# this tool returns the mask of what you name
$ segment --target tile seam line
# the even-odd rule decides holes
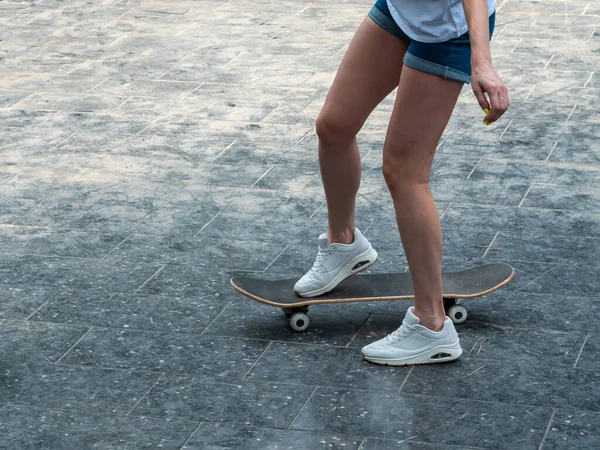
[[[120,247],[134,236],[134,233],[131,233],[126,237],[116,246],[111,250],[103,257],[102,256],[101,260],[106,261],[108,261],[108,257],[114,252],[118,250]]]
[[[595,73],[596,72],[592,71],[589,77],[586,81],[583,86],[584,89],[588,87],[587,86],[592,79]]]
[[[48,197],[46,197],[37,202],[37,203],[16,219],[9,224],[12,225],[20,225],[17,223],[26,217],[35,210],[41,205],[48,201]]]
[[[365,441],[369,439],[393,442],[397,442],[400,440],[386,437],[371,435],[362,436],[343,433],[335,433],[325,430],[324,431],[304,428],[289,428],[285,429],[276,427],[272,427],[276,429],[305,432],[315,434],[327,434]],[[444,448],[448,447],[448,450],[456,449],[479,450],[492,450],[492,447],[476,447],[451,444],[445,444]],[[405,439],[401,442],[412,442],[420,444],[432,445],[431,442],[411,439]],[[218,422],[208,422],[211,423],[220,423]],[[236,422],[228,422],[232,424]],[[361,450],[360,448],[356,450]]]
[[[544,161],[545,162],[550,162],[549,160],[560,141],[560,139],[558,139],[554,144],[550,151],[546,157]]]
[[[100,93],[93,93],[95,89],[99,87],[103,84],[110,80],[113,77],[109,77],[107,78],[90,89],[84,93],[78,95],[103,95]],[[56,94],[59,92],[53,91],[49,91],[48,93],[57,95]],[[73,94],[76,95],[78,94]]]
[[[178,16],[185,16],[190,10],[189,9],[184,12],[166,11],[157,9],[153,9],[139,8],[138,11],[161,15],[159,14]]]
[[[70,353],[84,338],[88,336],[94,327],[92,325],[73,345],[59,358],[54,362],[51,364],[55,366],[60,363],[62,359]]]
[[[104,257],[96,258],[87,258],[67,255],[63,255],[47,253],[15,252],[17,251],[4,251],[0,250],[0,254],[3,254],[17,256],[31,256],[50,259],[57,260],[73,260],[80,261],[97,262],[108,261],[102,258]]]
[[[261,428],[277,430],[284,431],[301,431],[309,434],[316,435],[320,435],[327,434],[331,436],[341,436],[346,438],[358,440],[362,440],[368,438],[359,435],[355,435],[343,433],[323,432],[324,431],[301,429],[295,429],[285,428],[281,426],[270,426],[260,425],[242,424],[238,421],[219,421],[203,420],[200,424],[208,424],[213,425],[224,424],[229,426],[233,425],[236,426],[243,425],[249,428]],[[478,447],[472,447],[477,450],[481,449]],[[377,439],[384,439],[386,438],[381,438],[371,437]],[[471,449],[471,447],[459,447],[464,448]],[[486,449],[481,448],[482,450]]]
[[[399,388],[396,392],[396,394],[401,394],[403,389],[412,373],[413,373],[415,367],[413,364],[402,382],[400,387]]]
[[[186,189],[186,185],[182,184],[180,188],[175,190],[172,194],[167,197],[163,202],[158,205],[157,204],[156,210],[159,210],[163,208],[168,204],[172,204],[170,202],[178,195],[183,191]],[[154,214],[156,211],[152,212],[150,212],[143,217],[144,218],[148,217]],[[166,183],[164,184],[170,185],[170,183]]]
[[[254,186],[258,184],[263,178],[265,178],[270,171],[278,165],[274,164],[273,164],[250,186],[249,185],[249,189],[254,188]]]
[[[490,243],[487,247],[485,251],[481,257],[481,259],[484,259],[487,255],[495,243],[500,233],[500,231],[497,231],[492,239]]]
[[[219,312],[204,328],[201,332],[196,335],[203,336],[217,336],[215,335],[206,334],[206,332],[212,324],[214,324],[217,320],[229,306],[231,306],[232,302],[227,302]],[[261,341],[259,342],[266,341],[267,340],[262,340],[256,339],[256,341]],[[241,338],[243,339],[247,339],[249,338]],[[251,341],[253,339],[251,338],[250,338]],[[196,333],[191,333],[194,334]]]
[[[234,139],[227,147],[211,159],[210,162],[213,163],[217,162],[218,159],[228,151],[226,150],[228,150],[238,142],[238,139]]]
[[[448,205],[442,213],[439,218],[440,222],[441,222],[452,207],[454,206],[452,201],[448,202]]]
[[[284,341],[268,339],[242,337],[238,336],[218,335],[184,332],[161,331],[139,328],[108,327],[86,324],[78,325],[58,322],[38,321],[29,320],[26,322],[31,323],[49,325],[59,325],[73,327],[88,327],[96,330],[126,332],[132,331],[136,333],[142,333],[142,332],[159,335],[174,335],[190,337],[204,337],[214,339],[220,339],[245,341],[254,342],[271,342],[281,344],[320,346],[328,348],[345,349],[345,347],[322,344]],[[0,323],[5,322],[25,322],[25,319],[0,319]],[[112,296],[116,295],[106,292],[107,296]],[[120,293],[124,295],[129,293]],[[231,305],[230,301],[227,306]]]
[[[86,324],[84,326],[90,326],[97,330],[110,331],[122,331],[140,333],[147,333],[165,335],[163,334],[191,337],[204,337],[213,339],[234,340],[268,343],[269,342],[276,344],[285,344],[303,346],[318,346],[341,350],[358,350],[358,347],[346,347],[312,343],[284,341],[280,340],[253,338],[235,336],[204,334],[200,333],[182,332],[157,331],[148,329],[138,328],[106,327]],[[83,325],[70,324],[58,322],[53,322],[33,320],[28,319],[27,322],[32,324],[57,325],[75,327]],[[23,319],[18,320],[10,319],[2,319],[2,321],[11,322],[17,322],[26,321]],[[117,369],[120,370],[129,370],[127,369]],[[62,363],[60,365],[66,365]]]
[[[529,263],[544,264],[558,266],[576,266],[587,265],[594,268],[599,268],[600,266],[596,264],[592,265],[587,261],[583,260],[579,261],[573,261],[568,259],[562,260],[546,261],[530,259],[526,260],[517,258],[512,258],[511,261],[523,263]],[[590,239],[597,240],[598,238],[587,237],[586,239]],[[566,236],[556,236],[556,238],[562,238]],[[499,262],[496,259],[495,262]],[[489,261],[489,259],[486,260]]]
[[[580,15],[583,16],[585,16],[588,8],[589,8],[589,7],[591,3],[587,3]]]
[[[566,117],[565,123],[574,123],[569,121],[574,113],[578,105],[577,103],[576,103],[571,110],[567,118]]]
[[[545,409],[558,408],[557,406],[549,405],[537,405],[524,403],[504,402],[489,400],[484,400],[462,397],[442,397],[430,395],[399,393],[389,390],[386,391],[380,390],[358,389],[334,386],[294,384],[283,382],[265,380],[262,384],[275,384],[311,387],[315,387],[315,390],[319,389],[333,391],[345,391],[369,393],[391,396],[403,396],[413,398],[423,398],[431,402],[443,400],[448,401],[459,400],[471,402],[475,402],[481,404],[488,404],[508,406],[521,406]],[[211,379],[211,381],[216,381],[223,384],[238,385],[234,382],[223,383],[217,380]],[[577,408],[582,411],[591,412],[600,412],[600,410],[589,410]],[[238,380],[241,382],[255,382],[252,380]],[[566,409],[573,409],[573,407],[563,407]],[[260,385],[262,382],[256,381]]]
[[[287,430],[291,430],[295,421],[296,421],[299,416],[309,402],[313,397],[316,392],[319,388],[319,386],[316,386],[306,400],[292,420],[291,420],[286,428]]]
[[[175,33],[173,36],[180,36],[184,34],[189,30],[198,26],[197,25],[195,22],[188,25],[188,26],[176,32]],[[189,11],[188,11],[183,15],[185,16]]]
[[[303,346],[318,346],[328,348],[342,349],[346,349],[346,347],[338,345],[332,345],[315,343],[305,342],[297,342],[274,339],[254,338],[243,337],[228,335],[216,335],[207,333],[201,335],[204,336],[215,338],[239,339],[244,340],[260,342],[270,342],[274,344],[285,344]],[[229,306],[233,303],[231,302],[227,305]],[[189,333],[192,335],[198,335],[193,333]]]
[[[535,183],[531,183],[524,194],[519,203],[517,207],[517,208],[521,208],[525,202],[528,197],[529,192],[530,192],[533,187]]]
[[[531,95],[534,91],[538,85],[536,84],[535,83],[529,92],[528,92],[523,101],[523,103],[526,103]]]
[[[137,288],[132,291],[127,293],[136,294],[142,290],[145,286],[166,269],[169,264],[168,262],[167,264],[163,264],[146,280]]]
[[[258,85],[257,88],[273,88],[278,90],[287,91],[291,91],[287,94],[290,94],[298,91],[306,93],[310,93],[314,94],[316,89],[314,88],[302,88],[290,86],[278,85],[268,86]],[[242,89],[247,88],[248,85],[243,83],[224,82],[214,81],[201,81],[197,80],[189,81],[185,81],[173,80],[175,81],[191,83],[201,82],[208,86],[227,86],[236,87]],[[375,134],[380,133],[379,131],[373,132],[368,131],[364,132],[361,131],[362,134]],[[247,122],[250,123],[258,123],[256,122]],[[156,81],[162,81],[161,79]],[[17,90],[20,92],[21,90]]]
[[[134,10],[132,9],[127,9],[124,13],[117,17],[106,23],[101,27],[102,29],[110,27],[113,23],[117,22],[127,15]]]
[[[480,158],[477,162],[473,168],[467,176],[466,179],[470,179],[473,174],[476,170],[480,164],[482,162],[483,158]]]
[[[516,407],[514,406],[522,407],[546,409],[549,410],[554,408],[558,409],[558,407],[553,405],[538,405],[526,403],[505,402],[490,400],[485,400],[463,397],[442,397],[434,395],[416,394],[406,393],[405,392],[398,394],[393,394],[396,395],[414,398],[421,398],[431,402],[443,400],[450,401],[457,400],[486,404],[508,406]],[[571,406],[569,407],[560,407],[566,409],[577,409],[581,411],[591,412],[600,413],[600,408],[597,410],[588,410]]]
[[[485,156],[480,158],[483,161],[517,164],[516,165],[549,167],[568,168],[578,169],[591,172],[596,172],[600,171],[600,164],[570,163],[572,162],[553,162],[539,159],[537,160],[519,160],[490,156]],[[556,142],[560,142],[560,138]]]
[[[110,94],[106,94],[98,92],[75,92],[71,91],[67,92],[55,89],[56,90],[37,90],[33,92],[27,97],[8,107],[0,109],[5,109],[9,111],[13,110],[13,107],[24,101],[33,94],[54,95],[60,95],[68,97],[106,97],[129,100],[132,99],[150,99],[159,100],[164,97],[157,95],[155,96],[138,93],[115,92]],[[40,109],[34,111],[41,112],[73,114],[99,114],[103,112],[98,110],[90,111],[65,110],[51,109]],[[161,79],[147,79],[143,81],[167,82],[180,83],[187,83],[195,85],[198,83],[209,84],[208,82],[192,81],[165,80]],[[104,111],[105,115],[113,111]],[[177,101],[185,99],[185,97],[180,99],[173,99]],[[16,111],[22,111],[21,109],[15,108]],[[246,122],[252,124],[257,122]],[[241,87],[246,85],[239,85]]]
[[[36,323],[38,322],[34,321],[29,320],[36,315],[39,311],[49,303],[56,297],[57,297],[59,293],[58,289],[41,305],[37,308],[28,316],[24,319],[25,322],[32,323]]]
[[[573,368],[577,369],[577,365],[578,365],[585,348],[585,346],[591,334],[591,332],[588,332],[581,347],[579,352],[573,365]]]
[[[125,415],[122,413],[114,413],[111,411],[104,411],[90,410],[75,408],[49,408],[28,404],[23,404],[9,401],[5,403],[3,407],[19,407],[31,409],[41,409],[46,411],[59,412],[68,412],[73,413],[78,412],[91,415],[137,419],[140,418],[146,418],[165,421],[169,419],[173,421],[194,424],[198,424],[198,420],[186,418],[170,418],[165,416],[137,415]],[[255,428],[267,428],[285,431],[301,431],[317,435],[329,433],[324,431],[302,428],[286,428],[274,426],[250,425],[249,423],[248,427]],[[333,435],[337,435],[353,439],[366,439],[391,440],[388,438],[377,436],[364,436],[341,433],[330,433]],[[199,424],[211,424],[216,425],[220,424],[233,425],[240,425],[239,421],[221,421],[201,420]],[[450,445],[450,449],[454,447],[479,450],[484,450],[490,447],[467,447]],[[595,412],[591,411],[578,409],[578,411],[589,412]],[[424,441],[414,441],[420,443],[428,443]]]
[[[244,381],[252,381],[245,378],[249,375],[260,360],[268,351],[271,347],[272,343],[272,341],[268,343],[268,344],[258,357],[251,366],[241,378]]]
[[[297,342],[273,339],[242,337],[233,335],[221,335],[207,334],[186,332],[160,331],[142,328],[109,327],[87,324],[78,325],[59,322],[51,322],[42,320],[38,321],[33,321],[29,320],[28,322],[38,324],[72,326],[70,327],[82,326],[89,327],[100,330],[104,330],[144,332],[162,335],[169,334],[173,334],[192,337],[193,336],[197,337],[201,336],[214,339],[221,339],[246,341],[255,342],[270,342],[278,344],[285,344],[303,346],[316,346],[328,348],[332,348],[342,350],[347,348],[340,345],[323,344],[307,342]],[[0,322],[20,322],[25,319],[4,319],[0,318]],[[106,296],[122,295],[131,295],[131,293],[114,293],[106,292]],[[231,306],[232,302],[228,302],[224,308]],[[58,295],[58,292],[51,297],[53,298]],[[351,350],[355,347],[349,347]]]
[[[95,370],[115,372],[123,372],[142,375],[154,376],[163,372],[158,371],[154,371],[150,369],[124,368],[114,367],[100,366],[96,366],[77,364],[64,363],[54,363],[53,365],[57,367],[66,368],[80,369],[85,370]]]
[[[193,437],[203,424],[207,422],[203,421],[200,421],[190,435],[181,446],[179,449],[179,450],[183,450]]]
[[[272,260],[262,272],[263,273],[267,273],[270,268],[287,250],[290,246],[290,244],[287,244],[281,252]]]
[[[0,195],[1,199],[7,202],[12,206],[18,206],[18,203],[17,203],[13,201],[9,198]],[[4,185],[5,183],[8,184],[12,179],[16,178],[17,175],[2,183],[0,183],[0,186]],[[1,225],[8,226],[19,226],[17,225],[13,225],[13,222],[9,222],[11,223],[5,223]]]
[[[126,414],[126,416],[130,416],[130,415],[140,404],[143,400],[154,388],[161,380],[165,374],[164,373],[160,373],[155,381],[151,386],[140,398],[135,404]]]
[[[93,171],[102,163],[108,159],[113,155],[107,154],[103,156],[102,156],[95,162],[90,166],[82,169],[79,173],[80,176],[84,176],[87,175]]]
[[[452,200],[452,203],[458,206],[463,208],[474,207],[485,207],[489,208],[494,207],[501,207],[512,208],[516,209],[519,208],[517,205],[505,205],[478,203],[462,203],[456,200]],[[548,208],[533,206],[522,206],[521,208],[526,209],[537,210],[542,211],[565,212],[570,213],[585,212],[588,210],[572,209],[560,209]],[[544,184],[535,183],[538,185],[542,185]],[[596,213],[595,215],[600,215],[600,213]],[[560,189],[566,189],[566,187]]]
[[[117,110],[123,106],[132,99],[135,98],[132,96],[130,96],[124,100],[116,107],[108,112],[108,114],[112,114],[116,112]]]
[[[358,447],[357,450],[364,450],[364,448],[363,446],[367,440],[367,438],[366,437],[362,437],[361,439]]]
[[[523,286],[520,287],[519,292],[524,292],[524,289],[536,282],[538,280],[554,271],[561,266],[554,264],[553,266],[549,268],[541,274],[540,274]],[[543,295],[543,292],[538,293]]]
[[[198,237],[202,232],[205,229],[215,220],[223,213],[223,210],[222,210],[218,212],[209,220],[209,221],[202,226],[198,232],[193,235],[194,238]]]
[[[538,448],[538,450],[542,450],[553,422],[555,418],[557,410],[557,408],[553,408],[552,413],[544,434]]]
[[[7,184],[11,182],[19,176],[19,173],[16,173],[14,174],[8,178],[0,182],[0,186]],[[5,199],[16,206],[17,204],[13,202],[10,201],[10,199]]]
[[[73,256],[39,253],[8,251],[0,251],[0,255],[8,255],[18,257],[32,257],[45,258],[49,260],[83,261],[99,263],[111,262],[109,259],[97,258],[85,258]],[[510,261],[522,263],[530,263],[560,266],[590,264],[587,260],[573,261],[569,259],[554,260],[550,261],[546,260],[528,259],[511,258]],[[265,269],[253,270],[245,270],[233,268],[227,268],[226,270],[233,272],[237,271],[252,274],[265,274]],[[121,292],[109,292],[112,294],[136,294],[152,279],[147,279],[143,285],[133,291]],[[180,267],[187,265],[183,262],[168,262],[163,266]],[[599,241],[600,237],[584,236],[578,239],[584,241]],[[483,259],[483,256],[478,258],[474,261],[479,261],[485,263],[491,259]],[[570,237],[565,235],[552,235],[556,239]],[[366,301],[346,302],[349,303],[369,303]],[[481,245],[473,248],[487,248],[488,246]],[[158,269],[154,276],[159,275],[162,270]],[[504,233],[505,238],[510,238],[511,236]],[[491,261],[497,262],[495,255]],[[591,265],[595,268],[600,267],[597,265]],[[403,271],[408,273],[408,267]],[[404,301],[402,300],[387,300],[390,301]],[[576,298],[582,295],[575,295]]]
[[[346,344],[343,348],[352,348],[350,345],[353,341],[358,335],[363,326],[364,326],[371,316],[373,314],[370,312],[366,311],[366,317],[357,329],[357,330],[350,338]]]
[[[128,368],[117,368],[97,366],[69,364],[59,363],[61,364],[50,364],[59,368],[80,369],[84,371],[96,371],[119,372],[124,372],[133,375],[142,375],[155,377],[161,374],[166,380],[169,377],[181,377],[180,371],[170,371],[146,369]],[[239,386],[240,383],[244,383],[258,385],[271,385],[298,387],[315,388],[320,386],[313,384],[305,384],[258,379],[254,380],[243,379],[234,377],[220,377],[217,375],[207,375],[206,382],[215,383],[230,386]],[[395,391],[371,390],[367,391],[349,388],[342,388],[351,391],[370,392],[384,394],[393,394]],[[322,386],[331,389],[342,389],[337,387]],[[34,407],[36,405],[27,405]]]
[[[148,418],[154,420],[159,420],[166,421],[169,419],[173,421],[183,422],[191,424],[198,424],[197,420],[182,418],[170,418],[166,416],[152,416],[144,414],[139,416],[135,415],[126,415],[122,413],[115,413],[111,411],[90,410],[78,408],[50,408],[36,405],[14,402],[7,402],[4,406],[9,406],[33,409],[40,409],[45,411],[75,413],[83,413],[88,415],[113,417],[138,419],[141,418]],[[220,423],[219,421],[214,423]]]
[[[20,103],[24,102],[31,97],[40,93],[40,91],[32,91],[31,93],[22,99],[13,104],[6,109],[9,110],[19,110],[19,108],[15,108],[15,106],[19,105]]]

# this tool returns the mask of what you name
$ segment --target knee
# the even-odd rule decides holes
[[[429,170],[421,167],[416,167],[415,164],[401,158],[384,158],[382,166],[382,170],[385,181],[391,193],[399,191],[413,190],[421,186],[429,187]]]
[[[386,160],[385,157],[382,166],[382,170],[385,181],[390,191],[393,192],[402,187],[406,185],[406,179],[403,174],[401,165],[394,161]]]
[[[329,144],[343,144],[352,141],[356,136],[359,130],[347,119],[324,111],[317,117],[316,124],[316,133],[320,141]]]

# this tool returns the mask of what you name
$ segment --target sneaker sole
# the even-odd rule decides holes
[[[462,355],[462,349],[457,341],[457,344],[437,347],[424,353],[407,358],[399,359],[372,358],[367,356],[361,351],[361,354],[365,360],[374,364],[390,366],[403,366],[423,364],[428,364],[450,362],[456,360]]]
[[[323,288],[305,293],[301,293],[295,290],[294,293],[298,296],[304,298],[309,298],[323,295],[329,292],[346,279],[366,269],[374,264],[379,256],[372,246],[371,248],[362,254],[356,257],[340,271],[332,281],[328,285]],[[365,259],[370,261],[352,270],[354,267]]]

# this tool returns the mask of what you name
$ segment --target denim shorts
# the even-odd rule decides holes
[[[439,43],[424,43],[412,40],[400,28],[394,20],[390,13],[386,0],[377,0],[369,13],[369,17],[377,24],[384,29],[408,44],[408,50],[404,57],[404,64],[416,70],[445,78],[456,80],[465,83],[470,83],[471,75],[471,54],[470,41],[468,32],[457,38]],[[495,22],[495,11],[489,18],[490,39],[493,33]]]

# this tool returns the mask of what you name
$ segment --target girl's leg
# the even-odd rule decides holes
[[[438,142],[449,120],[461,90],[463,83],[420,72],[404,66],[400,81],[396,100],[384,146],[383,173],[394,202],[398,226],[412,277],[415,295],[415,307],[413,311],[422,325],[434,331],[442,330],[445,317],[442,296],[441,274],[442,246],[442,233],[436,205],[429,186],[430,169]]]
[[[329,232],[327,238],[319,236],[319,252],[313,266],[293,287],[296,294],[302,297],[314,297],[330,291],[347,277],[367,268],[377,260],[377,253],[365,237],[355,231],[354,217],[355,201],[361,178],[361,161],[356,139],[357,134],[372,111],[398,84],[408,44],[367,17],[358,29],[341,64],[316,124],[316,129],[319,141],[319,160],[328,209]]]
[[[361,176],[361,161],[356,139],[357,134],[372,111],[398,84],[402,68],[404,55],[407,49],[407,44],[383,29],[367,16],[358,30],[340,66],[321,112],[315,124],[319,142],[319,160],[328,208],[329,232],[329,242],[348,244],[353,243],[355,198],[359,187]]]

